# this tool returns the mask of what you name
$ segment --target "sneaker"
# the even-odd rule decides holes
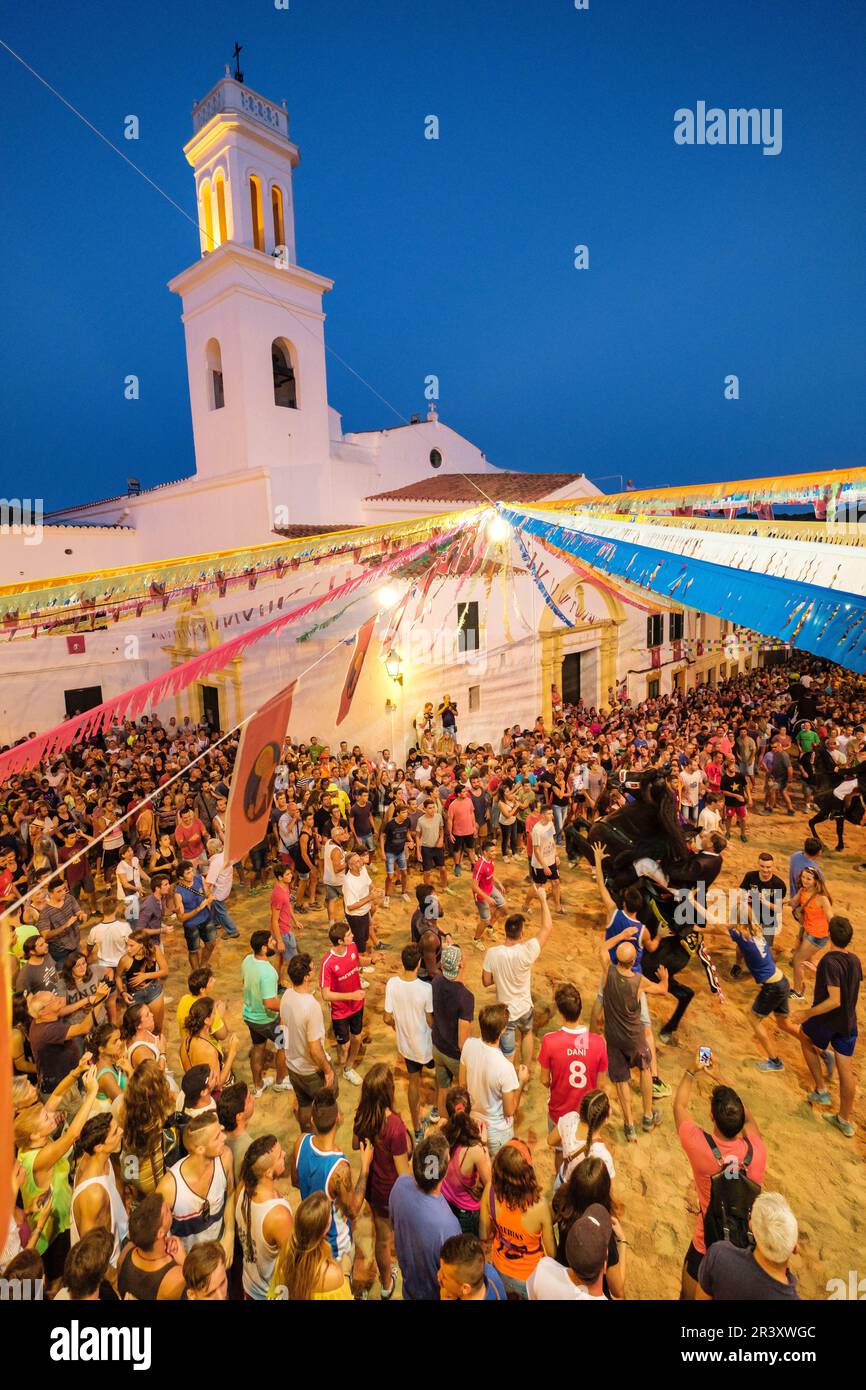
[[[654,1108],[652,1112],[651,1116],[644,1116],[642,1120],[642,1128],[644,1132],[650,1132],[656,1127],[661,1124],[663,1118],[662,1113],[659,1109]]]
[[[730,974],[731,979],[736,980],[740,979],[743,974],[743,970],[742,966],[738,964],[734,964],[731,969]]]
[[[831,1097],[829,1092],[825,1090],[813,1090],[808,1094],[807,1099],[808,1103],[826,1105],[831,1103]]]
[[[855,1134],[855,1128],[853,1124],[844,1120],[837,1114],[825,1115],[824,1118],[830,1123],[836,1126],[846,1138],[853,1138]]]
[[[784,1070],[784,1064],[781,1059],[777,1058],[762,1059],[756,1063],[756,1069],[762,1072],[780,1072]]]
[[[828,1080],[831,1079],[834,1073],[836,1064],[835,1060],[835,1056],[831,1048],[827,1048],[819,1053]]]
[[[429,1123],[439,1123],[441,1118],[438,1108],[434,1106],[431,1110],[426,1118]]]
[[[275,1082],[273,1088],[275,1092],[284,1092],[292,1090],[292,1083],[288,1080],[280,1082]]]
[[[662,1030],[659,1035],[659,1039],[664,1045],[674,1047],[678,1046],[678,1042],[675,1033]]]
[[[386,909],[390,907],[390,895],[384,895],[382,901],[382,907]]]
[[[371,975],[375,973],[375,966],[371,965],[362,968],[362,973],[366,975]]]
[[[392,1278],[389,1288],[380,1287],[380,1299],[383,1301],[389,1301],[393,1296],[396,1291],[397,1282],[396,1275],[392,1273]]]
[[[446,894],[450,896],[456,896],[456,892],[453,888],[449,887],[445,887],[443,891]]]
[[[670,1085],[659,1078],[653,1078],[653,1087],[652,1089],[653,1099],[660,1099],[669,1097],[672,1093],[672,1089]]]
[[[361,980],[361,985],[362,989],[366,990],[370,988],[369,982],[365,980]]]
[[[347,1068],[349,1069],[344,1069],[342,1074],[345,1080],[351,1084],[356,1086],[360,1086],[363,1084],[361,1075],[353,1068]]]
[[[486,943],[482,940],[474,940],[472,944],[476,950],[482,951],[486,951],[487,947]]]
[[[801,991],[796,991],[792,988],[791,988],[789,997],[798,1000],[803,1000],[805,997],[805,992]]]
[[[409,894],[405,892],[401,894],[401,899],[405,902],[411,902],[411,898]]]
[[[637,1133],[634,1125],[625,1125],[624,1129],[626,1140],[629,1142],[637,1142]]]
[[[455,877],[460,877],[462,873],[462,869],[460,865],[455,863],[453,867],[453,873]]]
[[[260,1098],[268,1088],[274,1084],[274,1078],[270,1077],[264,1077],[262,1083],[261,1087],[252,1089],[251,1092],[254,1098]]]

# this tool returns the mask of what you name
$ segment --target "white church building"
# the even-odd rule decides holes
[[[10,534],[0,539],[0,584],[119,568],[337,529],[476,506],[483,497],[531,506],[599,495],[583,473],[534,474],[497,469],[479,448],[439,419],[435,403],[399,427],[347,433],[327,394],[324,299],[334,282],[297,264],[293,180],[301,156],[289,133],[288,112],[227,73],[192,110],[193,133],[183,150],[193,174],[200,241],[197,259],[168,283],[182,305],[195,457],[194,470],[184,479],[63,508],[47,515],[38,547]],[[558,606],[580,618],[565,628],[542,600],[517,556],[518,579],[508,587],[487,575],[466,581],[457,600],[444,590],[402,654],[399,680],[371,655],[340,737],[404,753],[412,738],[412,719],[424,702],[448,692],[460,707],[460,738],[497,740],[504,726],[549,714],[556,693],[602,705],[614,686],[634,699],[730,674],[731,663],[717,647],[726,625],[707,615],[662,611],[654,619],[530,546]],[[70,653],[61,635],[0,643],[0,742],[54,726],[70,713],[117,694],[269,617],[282,588],[275,579],[259,584],[254,596],[228,595],[87,633],[83,651]],[[192,686],[160,713],[210,717],[226,730],[334,643],[312,639],[296,650],[292,631],[258,645],[204,686]],[[297,738],[330,737],[347,658],[343,649],[300,683],[292,724]],[[340,578],[352,570],[344,558]]]

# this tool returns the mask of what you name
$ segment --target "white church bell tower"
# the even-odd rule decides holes
[[[182,299],[197,475],[203,481],[252,472],[268,475],[272,511],[286,504],[295,514],[301,497],[309,516],[328,509],[329,435],[322,298],[333,282],[297,266],[292,178],[301,156],[289,137],[288,111],[254,92],[226,68],[226,74],[193,109],[193,134],[183,151],[194,172],[201,258],[168,284]]]

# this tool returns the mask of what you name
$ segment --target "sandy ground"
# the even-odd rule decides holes
[[[804,1100],[811,1085],[796,1041],[782,1034],[778,1049],[787,1067],[783,1073],[760,1075],[746,1013],[757,990],[751,980],[731,982],[732,945],[712,949],[723,983],[725,1004],[712,1002],[702,969],[691,964],[683,976],[697,993],[679,1030],[678,1048],[659,1047],[660,1073],[674,1087],[700,1044],[712,1047],[717,1071],[738,1090],[756,1117],[769,1151],[764,1189],[784,1192],[800,1221],[800,1250],[793,1263],[803,1298],[825,1298],[827,1281],[859,1267],[866,1237],[863,1094],[857,1098],[855,1139],[847,1140]],[[672,1099],[659,1101],[665,1120],[653,1133],[627,1145],[616,1101],[604,1136],[617,1164],[616,1193],[623,1207],[622,1220],[628,1242],[627,1297],[676,1299],[683,1256],[689,1243],[697,1204],[688,1163],[673,1132]],[[598,952],[604,919],[589,867],[570,868],[563,862],[563,899],[568,915],[556,916],[553,934],[534,972],[537,1038],[556,1023],[552,997],[558,982],[571,980],[581,989],[587,1022],[599,975]],[[376,914],[380,937],[389,949],[371,981],[366,1008],[369,1041],[359,1069],[381,1060],[395,1067],[398,1107],[409,1122],[405,1069],[396,1057],[393,1031],[381,1024],[386,978],[399,969],[399,950],[408,940],[415,876],[410,874],[411,905],[398,900]],[[225,999],[227,1024],[242,1040],[236,1074],[249,1081],[248,1034],[242,1022],[240,966],[252,930],[268,925],[268,893],[235,888],[229,907],[242,934],[240,942],[221,939],[213,960],[219,998]],[[796,817],[753,815],[749,844],[732,841],[718,885],[736,885],[762,848],[774,851],[778,872],[787,880],[788,854],[802,846],[806,818],[799,809]],[[866,955],[866,931],[862,924],[866,879],[853,868],[866,854],[866,834],[849,826],[844,854],[825,853],[826,875],[836,911],[849,916],[855,927],[855,949]],[[550,1192],[554,1170],[546,1145],[546,1095],[534,1066],[516,1131],[531,1144],[543,1187]],[[274,1132],[289,1150],[299,1133],[291,1094],[267,1092],[257,1103],[250,1127],[253,1135]],[[469,946],[477,919],[466,871],[459,880],[448,876],[456,895],[442,898],[447,924],[461,944]],[[179,929],[165,938],[170,968],[167,995],[175,1003],[185,988],[187,961]],[[328,943],[323,909],[301,919],[300,945],[319,962]],[[525,889],[523,860],[504,864],[497,858],[496,876],[504,883],[510,910],[519,910]],[[482,953],[468,948],[466,984],[475,992],[477,1010],[494,997],[481,983]],[[359,1090],[342,1082],[340,1138],[345,1151],[351,1155],[351,1121]],[[788,975],[796,929],[787,908],[778,959]],[[173,1003],[166,1010],[170,1065],[180,1077]],[[650,1000],[656,1031],[673,1009],[668,997]],[[692,1114],[709,1128],[708,1093],[695,1091]],[[370,1221],[366,1214],[358,1224],[358,1238],[369,1247]],[[382,867],[376,862],[373,880],[382,885]],[[537,929],[538,909],[534,908],[531,931]],[[298,1193],[286,1187],[296,1206]]]

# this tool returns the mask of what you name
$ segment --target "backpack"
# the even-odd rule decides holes
[[[749,1220],[754,1202],[762,1188],[748,1177],[748,1169],[753,1157],[751,1142],[746,1138],[746,1153],[742,1162],[723,1156],[711,1135],[704,1132],[704,1137],[720,1166],[720,1171],[711,1177],[710,1200],[704,1215],[704,1236],[707,1249],[717,1242],[725,1239],[738,1248],[746,1250],[754,1247],[755,1241],[749,1227]]]

